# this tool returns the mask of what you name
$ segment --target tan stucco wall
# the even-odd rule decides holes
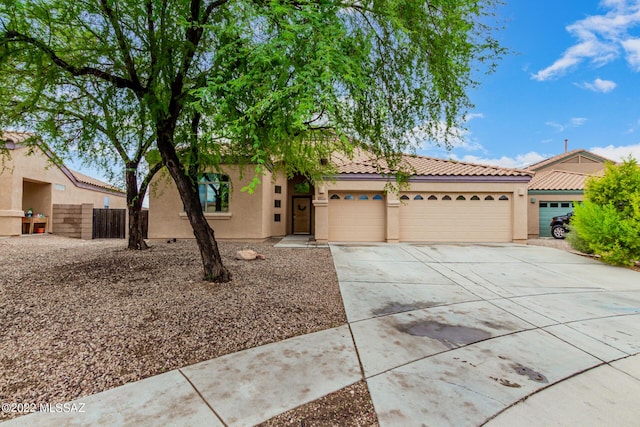
[[[527,238],[527,182],[503,182],[415,182],[410,184],[409,188],[401,191],[432,192],[446,192],[457,193],[476,192],[480,193],[493,192],[504,194],[508,196],[512,205],[512,242],[525,243]],[[356,180],[342,180],[342,181],[328,182],[316,188],[316,200],[314,204],[316,208],[316,221],[315,236],[317,241],[324,241],[328,239],[329,214],[327,199],[330,191],[372,192],[384,193],[386,181]],[[386,212],[386,242],[395,242],[399,241],[399,216],[398,212],[399,202],[395,194],[391,193],[385,196]]]
[[[287,183],[286,177],[279,176],[274,179],[272,178],[270,190],[264,193],[265,197],[271,195],[265,199],[264,203],[270,204],[272,208],[270,217],[265,217],[265,221],[271,224],[271,236],[285,236],[287,233],[287,226],[290,208],[289,201]],[[276,222],[274,218],[275,214],[280,214],[280,221]],[[276,199],[280,201],[280,207],[276,209],[275,204]],[[280,187],[282,193],[275,193],[276,186]]]
[[[28,148],[17,148],[9,151],[11,157],[6,163],[6,168],[0,172],[0,235],[9,236],[20,235],[22,231],[22,218],[26,210],[32,208],[35,214],[41,213],[49,218],[47,229],[48,233],[52,231],[52,213],[54,204],[92,204],[97,208],[103,208],[105,195],[109,197],[109,207],[116,209],[126,208],[126,198],[122,195],[91,190],[77,187],[58,167],[49,162],[48,156],[37,150],[31,155],[27,155]]]
[[[253,179],[252,168],[247,167],[242,175],[236,166],[221,165],[219,172],[228,175],[232,184],[230,194],[229,211],[225,213],[210,213],[204,214],[215,233],[216,238],[223,239],[253,239],[260,240],[265,239],[273,235],[274,230],[283,236],[281,231],[285,220],[285,209],[281,208],[282,213],[281,224],[274,224],[273,216],[274,212],[274,196],[282,196],[283,207],[286,199],[286,185],[278,182],[282,187],[282,193],[278,195],[274,194],[275,185],[270,174],[260,178],[262,182],[253,194],[240,191]],[[176,187],[166,171],[162,171],[153,179],[149,200],[149,239],[184,238],[194,238],[193,231],[184,210],[183,205]]]
[[[592,159],[577,155],[563,161],[551,164],[536,170],[536,175],[544,174],[556,170],[581,173],[586,174],[590,174],[604,169],[605,165],[603,162],[595,161]]]
[[[250,170],[241,178],[236,166],[223,165],[219,172],[229,175],[232,183],[232,189],[228,213],[212,214],[205,214],[218,239],[260,240],[275,236],[282,236],[291,232],[291,183],[284,177],[265,176],[253,195],[240,191],[251,179]],[[149,203],[149,238],[156,239],[183,238],[193,238],[193,232],[186,216],[176,186],[165,171],[154,178]],[[507,195],[512,205],[511,227],[512,231],[512,241],[523,243],[527,238],[527,182],[453,182],[443,183],[425,182],[412,184],[407,191],[460,192],[476,192],[480,193],[493,192]],[[328,241],[329,218],[328,199],[329,193],[334,191],[373,192],[384,194],[386,181],[361,180],[357,181],[346,181],[326,182],[316,185],[313,197],[313,234],[319,242]],[[399,212],[400,202],[395,194],[385,195],[386,222],[385,233],[387,242],[399,242]],[[280,214],[280,222],[274,220],[274,214]],[[275,207],[275,200],[280,200],[280,208]],[[276,185],[280,187],[280,193],[275,192]]]

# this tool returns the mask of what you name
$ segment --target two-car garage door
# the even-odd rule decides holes
[[[450,242],[510,242],[512,238],[511,215],[511,204],[508,196],[499,194],[467,193],[450,194],[440,193],[423,194],[416,193],[401,195],[400,218],[400,241]]]
[[[512,242],[512,206],[510,195],[490,193],[405,193],[400,196],[399,219],[399,237],[400,241],[441,242]],[[386,237],[386,202],[381,194],[361,194],[335,193],[329,197],[329,241],[384,241]]]

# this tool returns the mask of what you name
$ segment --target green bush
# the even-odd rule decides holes
[[[593,178],[588,181],[585,190],[585,200],[583,204],[576,206],[571,222],[572,231],[569,235],[570,243],[575,249],[588,253],[596,253],[606,262],[619,265],[632,265],[634,261],[640,260],[640,167],[634,159],[630,158],[619,165],[608,164],[603,177]]]
[[[569,225],[570,232],[565,234],[567,240],[573,249],[580,252],[588,254],[592,254],[594,253],[589,244],[579,233],[572,225]]]

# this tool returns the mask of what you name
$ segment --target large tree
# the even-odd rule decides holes
[[[129,223],[128,249],[148,249],[142,231],[142,215],[143,201],[151,180],[161,167],[161,163],[147,164],[146,157],[155,146],[155,136],[149,122],[150,117],[147,104],[133,97],[134,93],[120,92],[109,84],[68,74],[56,67],[42,67],[27,60],[15,51],[10,58],[0,64],[0,111],[4,112],[1,123],[5,126],[17,126],[36,131],[37,137],[27,139],[25,143],[56,153],[55,160],[61,161],[61,157],[76,155],[86,164],[98,167],[112,181],[121,183],[124,176]]]
[[[385,164],[400,171],[397,154],[410,148],[414,131],[446,143],[460,126],[470,105],[466,90],[474,86],[477,69],[492,70],[503,51],[492,36],[491,17],[499,0],[361,0],[357,1],[215,0],[0,0],[0,54],[6,57],[17,51],[26,52],[31,65],[59,68],[64,74],[110,85],[114,90],[131,93],[148,106],[157,148],[178,189],[201,252],[206,279],[224,281],[231,277],[221,261],[214,235],[201,210],[194,172],[225,157],[255,165],[255,186],[266,168],[283,168],[286,174],[300,173],[314,180],[331,171],[331,162],[320,162],[336,151],[349,154],[355,140],[363,144]]]

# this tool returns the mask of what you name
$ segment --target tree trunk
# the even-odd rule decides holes
[[[205,280],[216,282],[226,282],[231,280],[231,273],[224,267],[213,230],[207,222],[201,207],[197,186],[188,175],[181,164],[175,150],[170,132],[159,132],[157,143],[164,164],[175,182],[199,248],[202,260]]]
[[[144,250],[149,248],[143,237],[142,226],[142,204],[144,195],[141,195],[138,186],[136,174],[137,170],[136,165],[126,164],[126,186],[129,227],[128,249],[133,250]]]
[[[141,206],[129,206],[128,210],[129,222],[129,230],[128,249],[135,250],[144,250],[149,248],[144,239],[144,236],[142,228],[142,210]]]

